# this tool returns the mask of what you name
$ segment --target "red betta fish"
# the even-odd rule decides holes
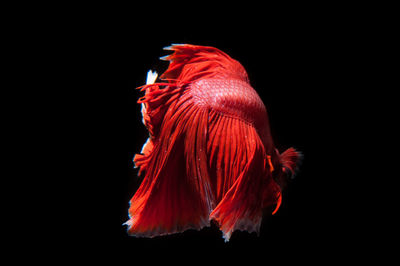
[[[245,230],[249,232],[259,232],[263,211],[268,210],[274,214],[281,204],[283,180],[294,173],[301,154],[291,147],[281,154],[275,148],[272,140],[266,108],[256,91],[250,85],[247,73],[241,64],[223,52],[213,47],[184,44],[177,44],[164,48],[175,52],[161,59],[170,61],[169,67],[159,78],[163,81],[156,84],[157,74],[149,71],[146,85],[139,87],[146,94],[137,102],[142,104],[143,121],[150,135],[140,154],[136,154],[134,158],[135,167],[139,167],[139,175],[144,176],[142,183],[130,201],[129,219],[126,223],[130,235],[142,237],[151,237],[181,232],[190,229],[200,229],[210,225],[211,220],[216,221],[227,242],[235,230]]]

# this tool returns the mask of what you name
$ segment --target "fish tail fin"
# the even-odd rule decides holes
[[[263,208],[278,204],[280,193],[279,187],[272,178],[270,166],[268,163],[263,144],[255,128],[248,124],[235,119],[220,117],[219,125],[215,126],[217,134],[213,137],[213,129],[210,130],[211,161],[214,156],[216,163],[211,163],[215,167],[217,174],[221,172],[220,177],[216,180],[222,184],[220,186],[217,182],[216,189],[217,196],[220,187],[222,188],[227,187],[227,191],[223,193],[222,198],[210,215],[210,219],[216,220],[223,234],[225,241],[229,241],[232,233],[236,230],[244,230],[259,233],[262,218]],[[220,145],[215,145],[216,141]]]

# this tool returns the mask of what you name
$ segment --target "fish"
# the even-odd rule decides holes
[[[251,86],[246,70],[239,62],[215,47],[189,44],[173,44],[163,49],[173,52],[159,59],[169,61],[168,69],[158,78],[158,73],[149,70],[145,85],[137,88],[145,94],[137,101],[141,106],[142,120],[149,133],[149,137],[143,146],[141,152],[135,155],[133,160],[139,176],[143,178],[139,187],[129,202],[129,220],[125,224],[129,235],[137,237],[153,237],[179,233],[191,229],[198,230],[216,223],[225,241],[229,241],[233,232],[239,230],[259,234],[263,213],[275,214],[281,206],[283,189],[297,171],[302,154],[292,147],[281,153],[275,147],[272,137],[266,107],[255,89]]]

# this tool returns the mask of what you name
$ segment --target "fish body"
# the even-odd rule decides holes
[[[216,221],[227,242],[234,230],[245,230],[249,232],[259,232],[263,210],[272,209],[272,214],[277,211],[281,202],[285,177],[293,174],[301,154],[292,148],[281,154],[275,148],[270,131],[266,107],[257,93],[251,86],[246,71],[240,63],[216,48],[212,47],[183,44],[166,47],[174,53],[163,58],[170,61],[169,67],[160,78],[163,82],[156,82],[157,76],[149,71],[147,84],[139,88],[146,93],[138,102],[142,105],[143,121],[150,135],[141,152],[135,156],[134,162],[144,180],[130,201],[128,228],[128,233],[135,236],[150,237],[181,232],[190,229],[199,229],[210,225],[211,220]]]

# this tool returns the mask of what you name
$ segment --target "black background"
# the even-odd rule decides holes
[[[83,228],[90,242],[106,248],[105,252],[127,261],[146,252],[155,258],[176,258],[188,253],[203,260],[212,254],[222,259],[239,257],[244,258],[316,258],[316,254],[326,254],[325,258],[334,258],[338,255],[354,252],[352,244],[359,235],[350,217],[350,210],[355,203],[350,199],[349,186],[352,180],[349,171],[354,156],[347,151],[353,147],[348,145],[356,136],[352,129],[360,123],[356,118],[359,111],[355,104],[360,89],[355,84],[356,66],[360,65],[362,46],[359,41],[360,33],[357,24],[346,24],[334,16],[326,18],[322,14],[312,17],[279,17],[275,19],[259,17],[256,21],[244,22],[233,16],[227,20],[222,19],[208,24],[187,25],[181,20],[155,21],[148,17],[131,18],[112,27],[98,40],[102,45],[95,44],[86,48],[94,59],[91,64],[98,64],[94,78],[102,89],[94,90],[91,100],[100,107],[92,111],[97,114],[87,120],[97,119],[102,125],[101,132],[97,133],[90,156],[105,156],[91,165],[93,171],[85,179],[82,191],[89,200],[82,203],[82,216],[86,217]],[[161,73],[168,67],[168,63],[157,59],[169,53],[161,49],[173,43],[185,43],[212,46],[219,48],[241,63],[247,71],[252,85],[261,97],[268,110],[271,129],[276,146],[280,152],[293,146],[304,154],[304,160],[296,177],[284,192],[280,210],[273,216],[263,219],[260,236],[243,232],[235,232],[228,243],[224,243],[221,232],[214,226],[198,231],[190,230],[184,233],[150,239],[130,237],[122,224],[128,220],[129,201],[139,186],[141,181],[132,162],[134,154],[140,152],[148,134],[141,120],[140,105],[135,102],[143,94],[134,88],[145,84],[147,71],[151,69]],[[87,196],[87,191],[94,192],[94,196]],[[125,155],[126,165],[121,161]]]
[[[148,263],[155,261],[194,263],[202,260],[206,262],[255,262],[269,265],[274,258],[280,263],[286,260],[296,263],[314,261],[321,263],[346,260],[347,256],[365,252],[375,234],[380,234],[384,226],[378,226],[370,221],[381,220],[382,206],[389,202],[385,193],[390,175],[382,176],[382,169],[393,170],[393,165],[376,163],[377,158],[388,159],[389,155],[382,152],[382,141],[373,130],[382,131],[380,125],[388,122],[377,113],[387,102],[388,95],[382,92],[384,78],[377,75],[379,67],[389,75],[395,72],[378,59],[387,57],[393,62],[385,37],[397,35],[383,31],[387,25],[380,24],[379,10],[371,5],[296,4],[283,3],[277,8],[271,4],[253,5],[249,2],[231,3],[217,7],[217,3],[196,2],[183,4],[146,2],[136,2],[136,6],[111,6],[107,3],[82,5],[39,8],[41,12],[27,10],[23,20],[16,17],[6,25],[13,35],[6,38],[16,50],[4,50],[13,59],[8,69],[18,65],[25,73],[18,73],[17,81],[26,81],[26,85],[17,84],[16,98],[28,123],[15,119],[22,126],[17,141],[23,143],[22,147],[13,149],[22,156],[16,169],[18,188],[23,187],[28,191],[15,193],[19,201],[15,209],[16,215],[6,215],[7,220],[21,222],[18,230],[3,229],[13,233],[19,257],[29,258],[19,247],[24,246],[35,256],[53,258],[53,251],[58,262],[69,258],[80,262],[81,255],[110,265]],[[162,73],[169,63],[157,59],[167,53],[162,48],[173,43],[188,43],[217,47],[242,63],[248,73],[251,84],[260,95],[267,108],[274,141],[280,152],[292,146],[304,153],[304,160],[295,179],[284,192],[282,205],[276,215],[263,219],[260,236],[236,231],[227,244],[215,226],[201,230],[151,239],[130,237],[122,224],[127,221],[129,201],[141,183],[132,164],[133,155],[140,151],[148,133],[141,121],[140,107],[136,102],[141,95],[135,88],[144,84],[149,69]],[[7,117],[20,107],[16,106],[4,112]],[[376,165],[379,169],[377,176],[370,173]],[[383,21],[391,26],[393,17]],[[20,172],[21,168],[29,169],[26,174]],[[9,27],[15,22],[19,30]],[[5,138],[12,146],[16,143]]]

